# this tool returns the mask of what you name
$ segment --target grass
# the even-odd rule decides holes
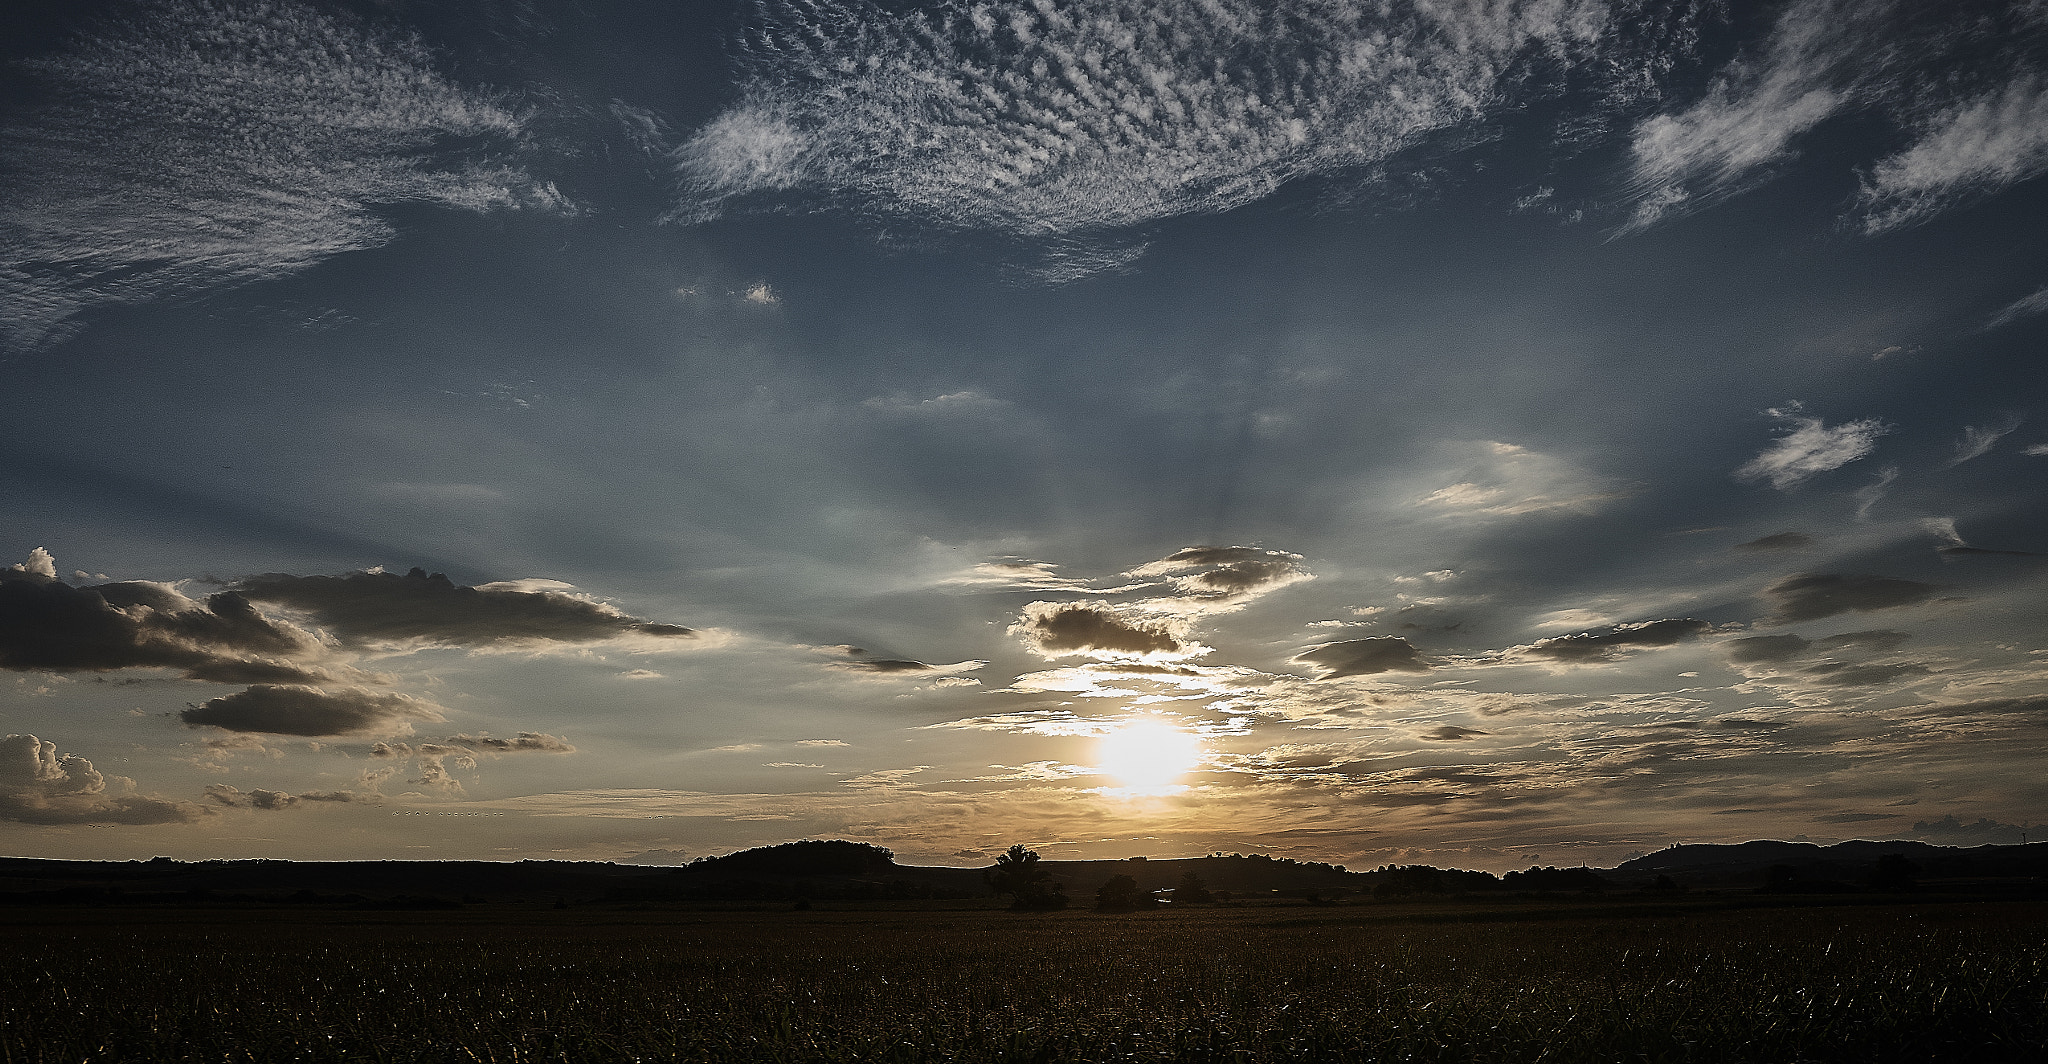
[[[0,914],[0,1061],[42,1064],[127,1061],[625,1062],[1494,1061],[2028,1061],[2048,1058],[2048,912],[2035,903],[1749,909],[1646,905],[1587,911],[1568,905],[1288,907],[1104,913],[1015,914],[996,910],[653,913],[475,911],[441,914],[26,911]]]

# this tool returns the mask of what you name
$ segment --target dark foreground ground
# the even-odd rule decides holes
[[[523,1062],[528,1061],[1178,1061],[2048,1061],[2048,908],[2037,901],[1741,899],[1653,900],[1539,899],[1164,909],[1117,916],[1086,911],[1028,914],[983,907],[644,912],[500,908],[429,912],[25,908],[0,912],[0,1062],[241,1061]]]

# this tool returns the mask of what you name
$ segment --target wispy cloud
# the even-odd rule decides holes
[[[1638,228],[1741,189],[1763,167],[1787,158],[1792,141],[1841,109],[1851,99],[1849,86],[1838,83],[1837,72],[1848,57],[1854,23],[1872,17],[1872,6],[1849,0],[1804,0],[1786,8],[1761,52],[1735,60],[1716,77],[1704,98],[1681,112],[1656,115],[1637,126],[1631,147],[1634,214],[1624,228]]]
[[[2048,170],[2048,82],[2028,71],[1998,89],[1939,113],[1926,124],[1919,139],[1910,147],[1876,163],[1863,187],[1866,231],[1877,232],[1921,223],[1950,205],[1999,190]]]
[[[1979,426],[1966,426],[1961,437],[1955,442],[1955,453],[1950,464],[1955,465],[1980,457],[1990,452],[2001,438],[2017,430],[2025,419],[2019,414],[2008,414],[1996,422]]]
[[[1866,456],[1875,449],[1877,438],[1893,430],[1883,422],[1875,418],[1857,420],[1832,427],[1826,426],[1821,419],[1803,415],[1801,405],[1795,401],[1784,408],[1767,410],[1767,414],[1785,423],[1788,429],[1755,458],[1736,470],[1734,475],[1741,480],[1768,480],[1774,488],[1788,489],[1812,477],[1835,469]]]
[[[382,245],[396,233],[374,206],[425,202],[462,210],[567,207],[555,190],[513,166],[436,154],[436,142],[457,136],[492,143],[501,154],[521,139],[523,119],[499,101],[436,74],[427,48],[416,38],[287,0],[159,0],[141,5],[128,20],[105,24],[64,53],[22,64],[42,85],[41,102],[7,130],[0,164],[0,343],[15,353],[54,343],[77,330],[76,314],[93,307],[179,297],[286,276],[338,253]]]
[[[2048,287],[2044,287],[2009,304],[1991,317],[1984,326],[1986,331],[1999,328],[2019,320],[2048,312]]]
[[[1136,0],[950,5],[929,13],[899,13],[848,0],[770,2],[739,50],[752,75],[741,99],[688,138],[675,152],[682,198],[671,219],[691,223],[716,217],[741,198],[792,191],[888,221],[946,230],[995,231],[1030,240],[1050,255],[1043,279],[1063,280],[1127,264],[1143,247],[1114,233],[1176,215],[1227,210],[1260,199],[1293,178],[1368,168],[1436,132],[1487,114],[1508,100],[1517,65],[1533,56],[1567,64],[1597,52],[1610,28],[1610,5],[1583,0],[1465,4],[1398,2],[1371,6],[1241,0],[1188,4]]]
[[[1630,198],[1636,206],[1622,230],[1641,228],[1754,187],[1795,156],[1799,139],[1839,114],[1871,114],[1911,134],[1910,146],[1868,164],[1857,209],[1864,232],[1876,233],[1922,222],[1953,205],[2003,188],[2048,169],[2048,96],[2036,56],[2043,22],[2037,5],[1934,5],[1895,0],[1796,0],[1784,7],[1766,40],[1719,70],[1702,98],[1681,109],[1653,116],[1637,124],[1631,144]]]

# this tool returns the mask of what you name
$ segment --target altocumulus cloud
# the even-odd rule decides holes
[[[109,793],[110,781],[85,758],[59,753],[56,744],[30,735],[10,734],[0,739],[0,820],[47,825],[72,824],[118,824],[143,825],[182,823],[196,819],[206,811],[193,804],[127,794]]]
[[[553,188],[506,164],[432,157],[437,142],[456,137],[473,139],[499,155],[520,149],[524,119],[500,103],[434,73],[427,48],[414,37],[290,0],[147,0],[78,39],[68,51],[22,64],[43,90],[0,146],[0,320],[5,350],[31,350],[69,336],[80,310],[189,294],[286,276],[338,253],[382,245],[396,232],[371,210],[380,204],[427,203],[463,210],[567,207]]]
[[[671,218],[691,223],[717,217],[735,198],[792,192],[892,221],[945,229],[996,231],[1031,240],[1054,257],[1046,279],[1062,280],[1127,263],[1135,252],[1088,239],[1181,214],[1223,211],[1257,200],[1296,177],[1364,170],[1433,133],[1485,116],[1509,102],[1515,73],[1534,57],[1569,66],[1614,45],[1612,5],[1588,0],[1446,5],[1405,0],[1354,6],[1298,0],[1219,0],[1201,5],[1142,0],[1080,0],[1074,3],[950,3],[928,12],[897,12],[867,3],[770,1],[737,50],[750,75],[741,99],[696,132],[674,152],[682,196]]]

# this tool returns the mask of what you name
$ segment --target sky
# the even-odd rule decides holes
[[[808,837],[870,841],[913,863],[979,865],[1018,841],[1053,859],[1255,852],[1360,865],[1605,865],[1678,843],[1909,838],[1954,845],[2016,842],[2042,812],[2048,713],[2048,372],[2048,3],[1682,0],[702,0],[39,0],[0,49],[0,853],[46,858],[563,859],[664,863]]]

